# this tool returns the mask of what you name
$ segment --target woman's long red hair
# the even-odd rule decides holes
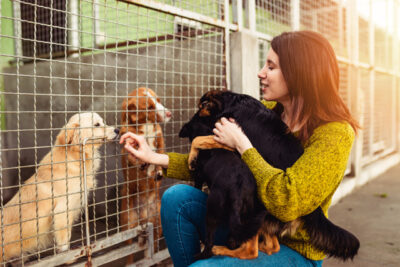
[[[356,132],[360,128],[358,122],[352,117],[348,108],[343,101],[339,94],[339,68],[333,48],[323,36],[315,32],[307,31],[296,31],[294,32],[287,32],[273,38],[271,42],[271,47],[279,58],[279,63],[291,97],[292,114],[287,114],[289,118],[288,125],[292,130],[296,125],[300,129],[298,137],[304,142],[309,139],[315,128],[327,122],[342,121],[348,122]]]

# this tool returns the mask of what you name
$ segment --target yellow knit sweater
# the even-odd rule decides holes
[[[344,175],[355,134],[352,128],[348,123],[332,122],[320,126],[316,128],[304,147],[304,154],[297,160],[293,166],[285,170],[281,170],[273,167],[263,159],[255,148],[250,148],[243,153],[242,159],[248,166],[256,179],[259,197],[269,212],[282,221],[287,222],[310,213],[320,205],[326,216],[333,195]],[[299,229],[294,236],[283,238],[280,242],[297,251],[308,259],[315,260],[322,260],[325,255],[310,244],[308,235],[303,229]],[[169,153],[169,167],[163,172],[168,177],[186,180],[190,178],[187,160],[188,154]],[[269,109],[274,106],[276,102],[263,102]]]

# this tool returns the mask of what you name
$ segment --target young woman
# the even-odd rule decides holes
[[[232,120],[225,118],[215,125],[214,134],[217,141],[236,149],[242,156],[243,161],[247,164],[256,179],[259,197],[269,212],[282,221],[287,222],[310,213],[320,206],[326,215],[331,202],[332,196],[342,180],[356,131],[359,127],[339,95],[339,69],[333,49],[327,40],[318,33],[307,31],[286,32],[273,38],[265,65],[258,74],[262,85],[264,104],[269,108],[273,108],[278,102],[283,106],[282,119],[302,142],[304,146],[304,153],[293,166],[285,170],[276,169],[263,159],[236,123]],[[162,198],[161,211],[162,225],[168,248],[175,266],[321,266],[324,255],[309,243],[307,233],[300,228],[294,236],[281,238],[281,251],[270,256],[260,252],[258,258],[253,260],[242,260],[234,258],[218,256],[195,262],[192,256],[200,252],[200,240],[204,238],[207,195],[201,191],[186,185],[177,185],[166,190]],[[138,158],[146,162],[163,166],[167,177],[187,180],[190,176],[187,164],[187,155],[174,153],[158,154],[150,149],[143,138],[129,133],[121,137],[121,143],[125,142],[125,148]],[[224,244],[227,237],[227,230],[220,226],[216,235],[216,244]]]

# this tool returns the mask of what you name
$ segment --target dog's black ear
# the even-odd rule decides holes
[[[184,124],[179,133],[179,137],[182,138],[184,138],[189,137],[190,131],[191,133],[191,128],[190,123],[185,123],[187,124]]]

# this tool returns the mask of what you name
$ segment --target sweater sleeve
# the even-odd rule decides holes
[[[243,153],[242,158],[249,167],[255,177],[257,185],[259,198],[261,199],[268,211],[282,221],[287,222],[310,213],[324,202],[329,201],[334,192],[340,184],[344,174],[354,138],[354,132],[349,124],[336,122],[332,122],[318,127],[310,138],[305,147],[303,155],[295,162],[293,166],[285,170],[277,169],[272,166],[262,158],[255,148],[249,149]]]
[[[169,162],[168,167],[167,169],[163,169],[163,175],[167,177],[176,179],[185,180],[190,180],[191,176],[188,166],[188,154],[172,153],[167,153],[168,157],[169,155]]]

